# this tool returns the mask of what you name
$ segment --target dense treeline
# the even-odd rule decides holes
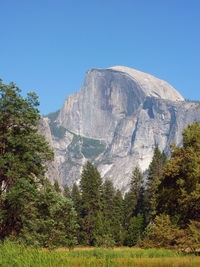
[[[43,136],[39,134],[37,128],[40,117],[37,107],[39,103],[34,93],[27,94],[27,98],[23,98],[15,84],[5,85],[0,81],[0,190],[0,240],[8,238],[28,245],[54,248],[52,247],[66,246],[70,248],[78,244],[81,245],[111,247],[116,246],[130,246],[139,245],[145,247],[176,247],[196,249],[200,247],[200,128],[200,124],[196,122],[188,126],[183,132],[183,144],[180,148],[173,144],[171,148],[171,154],[168,160],[165,154],[159,150],[158,146],[155,147],[153,157],[149,167],[146,181],[138,167],[134,169],[130,178],[130,185],[129,190],[123,197],[120,191],[115,189],[110,179],[103,181],[96,167],[90,161],[84,166],[78,186],[76,182],[70,190],[66,184],[63,192],[56,180],[53,187],[45,177],[46,163],[53,159],[53,154]]]

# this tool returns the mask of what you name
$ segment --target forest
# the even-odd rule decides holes
[[[45,176],[47,163],[53,159],[54,155],[46,140],[38,131],[38,123],[40,119],[38,96],[34,93],[30,93],[24,98],[21,94],[21,90],[13,83],[6,85],[0,79],[0,238],[2,242],[12,241],[30,247],[51,249],[61,247],[72,249],[77,246],[87,246],[109,248],[125,246],[130,247],[179,249],[183,251],[188,250],[196,252],[200,247],[200,122],[195,122],[189,125],[183,130],[181,147],[171,144],[171,152],[169,157],[156,146],[154,150],[154,154],[145,178],[138,167],[134,167],[130,181],[129,191],[122,195],[120,191],[115,188],[109,179],[103,181],[97,168],[89,161],[83,168],[79,186],[75,183],[71,189],[67,186],[62,190],[56,180],[52,186]]]

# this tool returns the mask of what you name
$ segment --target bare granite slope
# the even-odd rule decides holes
[[[71,95],[66,99],[63,106],[59,112],[49,115],[45,123],[48,123],[51,130],[51,141],[55,151],[55,160],[58,167],[59,176],[63,185],[67,183],[70,187],[74,181],[79,181],[82,166],[89,160],[96,164],[103,178],[110,177],[116,187],[126,191],[128,186],[132,170],[137,164],[143,172],[147,169],[152,157],[154,148],[156,144],[163,150],[169,153],[169,146],[173,141],[180,145],[181,139],[181,134],[186,125],[195,121],[200,121],[200,104],[198,103],[184,101],[183,97],[168,83],[148,74],[122,66],[116,66],[108,69],[90,69],[87,73],[82,87],[77,94]]]

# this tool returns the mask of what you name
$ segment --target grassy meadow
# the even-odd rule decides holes
[[[137,266],[175,266],[183,266],[187,267],[192,266],[200,266],[200,257],[192,255],[186,256],[180,252],[163,249],[147,249],[125,248],[108,249],[86,248],[76,248],[70,251],[66,249],[59,249],[50,251],[45,249],[24,248],[24,246],[12,243],[8,241],[0,244],[0,267],[7,267],[54,267],[77,266],[84,267],[89,266],[93,267],[100,266]]]

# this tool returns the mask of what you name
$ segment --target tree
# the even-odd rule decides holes
[[[102,198],[103,204],[103,212],[105,224],[105,230],[106,234],[111,234],[111,225],[113,220],[113,216],[114,202],[115,190],[112,181],[108,179],[107,178],[103,184],[103,194]]]
[[[145,235],[144,240],[140,241],[140,245],[147,248],[155,247],[158,248],[170,248],[176,244],[178,243],[179,230],[171,221],[169,215],[161,214],[158,216],[156,216],[153,223],[151,221],[147,227],[144,234]]]
[[[47,247],[51,248],[63,246],[67,247],[72,248],[77,244],[76,232],[78,227],[76,213],[73,206],[72,200],[68,198],[63,197],[60,193],[56,191],[52,185],[47,181],[41,190],[37,200],[38,220],[38,236],[39,242],[42,247]]]
[[[130,220],[129,227],[128,227],[125,239],[125,245],[130,246],[135,246],[139,241],[142,237],[142,234],[144,230],[144,218],[142,214],[138,213],[137,216],[132,217]]]
[[[0,238],[2,239],[9,235],[15,237],[28,225],[27,220],[27,213],[31,214],[35,208],[32,202],[34,196],[38,191],[38,187],[42,185],[46,168],[45,163],[53,158],[53,153],[45,139],[40,133],[39,135],[37,127],[40,116],[37,107],[39,104],[37,97],[35,93],[29,93],[25,99],[20,94],[21,90],[12,83],[9,85],[4,85],[0,79],[0,219],[1,223],[0,232]],[[22,195],[18,195],[20,191]]]
[[[77,221],[80,227],[78,229],[77,227],[77,232],[76,234],[79,244],[84,243],[84,235],[82,227],[83,226],[82,209],[82,200],[81,196],[80,191],[76,183],[74,183],[72,187],[71,194],[71,198],[73,202],[74,207],[77,214]]]
[[[143,212],[143,201],[144,195],[143,197],[144,192],[143,185],[143,177],[138,167],[135,167],[135,168],[132,173],[130,184],[130,190],[125,194],[124,201],[124,208],[125,214],[124,219],[125,217],[124,225],[125,223],[125,228],[128,229],[131,218],[132,218],[138,214],[139,213]]]
[[[8,85],[3,84],[1,80],[0,82],[0,136],[0,184],[1,192],[7,192],[15,183],[18,179],[26,177],[31,182],[35,181],[39,182],[43,179],[46,168],[44,163],[47,161],[53,159],[53,153],[50,149],[43,135],[39,134],[37,128],[40,117],[39,112],[36,108],[39,104],[35,93],[29,93],[25,99],[20,94],[21,90],[12,83]]]
[[[71,198],[71,192],[67,184],[64,186],[64,194],[63,192],[64,197],[69,198]]]
[[[157,145],[154,150],[154,152],[152,160],[149,166],[147,179],[146,190],[148,206],[147,209],[147,220],[150,221],[154,219],[156,215],[157,201],[158,186],[160,185],[162,179],[163,173],[163,168],[167,161],[167,158],[164,152],[161,153]]]
[[[56,192],[61,193],[61,189],[59,184],[57,179],[56,181],[55,179],[54,184],[54,188]]]
[[[102,214],[102,204],[101,200],[102,190],[102,180],[100,175],[97,169],[89,162],[88,161],[86,165],[83,169],[81,177],[80,185],[82,201],[82,228],[85,234],[85,241],[87,245],[94,245],[97,239],[97,233],[99,233],[98,225],[99,225],[101,220]]]
[[[120,190],[117,190],[113,200],[113,204],[112,229],[112,235],[116,245],[120,246],[121,245],[122,245],[123,224],[123,198]]]
[[[183,134],[183,147],[177,147],[174,143],[172,146],[171,157],[168,163],[164,168],[163,173],[163,178],[159,187],[158,204],[158,208],[157,206],[158,213],[165,213],[173,217],[178,219],[178,223],[181,227],[186,228],[190,220],[199,221],[200,223],[200,212],[199,214],[200,206],[200,123],[194,122],[193,124],[189,125],[184,129]]]

